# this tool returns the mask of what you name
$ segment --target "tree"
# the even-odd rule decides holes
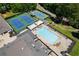
[[[72,35],[77,38],[79,39],[79,32],[72,32]]]
[[[10,5],[5,3],[1,3],[3,4],[0,4],[0,13],[4,13],[10,10]]]
[[[54,13],[59,17],[63,16],[64,17],[68,18],[69,20],[70,25],[76,28],[79,28],[79,4],[41,4],[44,8],[52,12],[53,13]]]
[[[26,3],[22,4],[24,3],[16,3],[14,4],[15,3],[12,4],[7,3],[9,4],[6,3],[3,3],[1,4],[0,5],[0,12],[5,12],[11,10],[15,13],[28,11],[35,10],[36,8],[36,4],[30,3],[31,4]]]
[[[19,4],[21,3],[17,4],[18,3],[14,4],[10,4],[11,8],[12,11],[18,13],[16,12],[21,12],[30,11],[36,9],[36,4]]]

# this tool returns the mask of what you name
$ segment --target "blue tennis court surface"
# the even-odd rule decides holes
[[[39,11],[35,10],[36,11],[32,11],[31,14],[34,15],[40,19],[44,19],[48,17],[47,15]]]
[[[28,16],[23,15],[19,17],[21,18],[26,22],[29,24],[29,25],[34,23],[34,20],[29,16]]]
[[[34,21],[30,16],[25,13],[23,14],[22,14],[18,16],[14,17],[10,19],[9,18],[7,22],[9,23],[16,33],[18,33],[22,30],[24,29],[29,25],[33,24],[34,22]]]
[[[18,20],[16,19],[12,20],[11,22],[14,26],[15,27],[18,29],[24,26],[24,24]]]

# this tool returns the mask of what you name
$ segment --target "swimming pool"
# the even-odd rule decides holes
[[[55,40],[58,40],[58,36],[52,31],[49,31],[48,28],[44,27],[39,28],[36,32],[36,34],[44,38],[48,43],[53,44],[57,41]]]

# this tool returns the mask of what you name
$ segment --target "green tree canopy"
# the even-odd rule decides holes
[[[24,4],[18,3],[20,4],[17,3],[15,4],[10,4],[11,10],[14,12],[21,12],[30,11],[36,9],[36,4],[31,4],[33,3],[29,4],[25,4],[24,2]]]
[[[41,4],[44,8],[52,12],[53,13],[57,14],[56,15],[61,17],[62,16],[63,16],[69,19],[70,23],[70,25],[71,25],[76,28],[79,28],[79,4],[50,4],[46,3],[48,4]]]
[[[4,3],[0,4],[0,12],[12,10],[14,13],[22,12],[29,11],[36,9],[36,4],[30,3],[19,3],[7,4]]]

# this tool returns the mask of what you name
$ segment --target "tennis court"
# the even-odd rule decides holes
[[[34,15],[40,19],[44,19],[48,17],[47,15],[39,11],[35,10],[36,11],[32,11],[31,14]]]
[[[30,24],[34,23],[34,21],[31,17],[26,14],[22,14],[20,15],[7,20],[8,24],[9,23],[16,33],[18,33],[24,29],[29,25],[32,25]]]
[[[15,27],[18,29],[23,26],[25,25],[19,21],[20,20],[15,19],[11,21],[13,22],[12,23],[14,26]]]
[[[27,15],[28,16],[24,15],[22,15],[19,17],[25,21],[25,22],[29,24],[29,25],[34,23],[33,17],[32,19],[31,17]]]

